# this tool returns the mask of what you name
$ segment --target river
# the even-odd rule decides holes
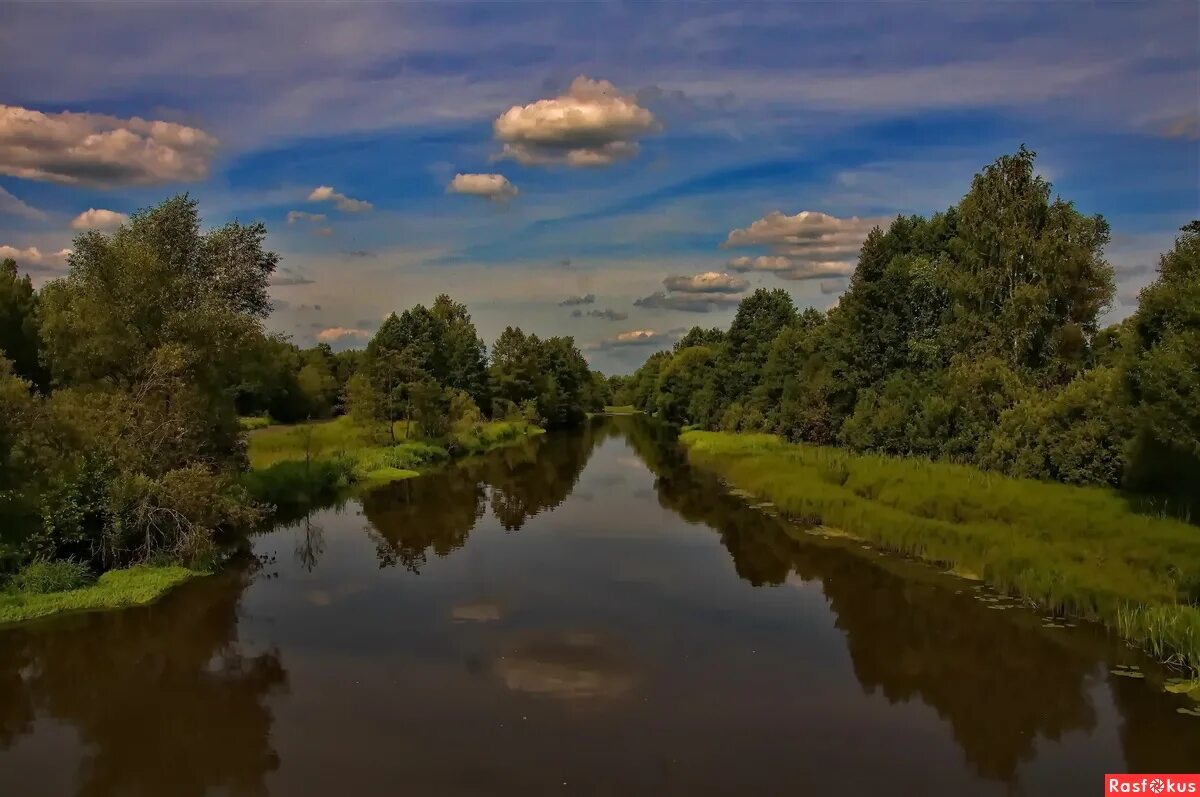
[[[599,419],[581,432],[548,435],[461,467],[386,486],[256,537],[246,564],[188,584],[150,608],[64,617],[0,632],[0,795],[412,795],[1101,794],[1104,772],[1189,772],[1200,768],[1200,719],[1176,712],[1188,701],[1116,671],[1148,663],[1095,628],[1049,628],[1038,613],[1008,605],[965,581],[843,541],[807,535],[686,466],[670,442],[640,418]]]

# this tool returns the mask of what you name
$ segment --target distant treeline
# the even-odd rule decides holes
[[[1200,221],[1187,224],[1172,249],[1161,257],[1157,279],[1140,293],[1138,310],[1120,324],[1101,329],[1098,320],[1114,298],[1114,272],[1102,255],[1110,233],[1104,218],[1083,216],[1034,171],[1034,153],[1023,149],[984,168],[959,204],[929,218],[904,215],[867,236],[847,290],[829,312],[797,311],[786,290],[758,290],[741,303],[729,330],[693,328],[670,352],[655,353],[619,387],[614,397],[676,424],[731,431],[769,431],[797,441],[965,462],[1019,476],[1081,484],[1107,484],[1191,496],[1200,488]]]
[[[0,263],[0,576],[32,561],[71,559],[94,570],[159,559],[196,563],[212,557],[216,530],[253,524],[262,514],[234,477],[246,468],[245,439],[238,416],[266,414],[283,423],[349,413],[383,438],[395,436],[396,420],[407,433],[431,439],[486,417],[517,417],[551,427],[576,424],[607,401],[607,381],[591,371],[571,338],[540,339],[510,327],[497,340],[490,362],[465,307],[446,296],[387,318],[365,351],[335,353],[326,345],[304,350],[263,328],[271,307],[267,289],[279,257],[264,248],[265,225],[232,223],[202,234],[196,202],[183,195],[138,213],[111,235],[90,231],[76,238],[67,274],[36,291],[11,259]]]

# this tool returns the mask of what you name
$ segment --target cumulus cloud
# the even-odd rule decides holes
[[[496,119],[493,126],[496,139],[504,143],[500,158],[512,158],[525,165],[562,164],[573,166],[603,166],[638,154],[636,139],[657,129],[658,123],[652,113],[639,105],[636,97],[623,93],[609,81],[578,76],[563,95],[522,106],[513,106]]]
[[[39,221],[47,218],[47,214],[23,201],[0,186],[0,213],[18,216],[26,219]]]
[[[364,340],[370,337],[370,332],[363,329],[339,327],[322,328],[315,336],[319,342],[331,343],[352,340]]]
[[[288,212],[287,217],[287,223],[292,224],[298,221],[306,221],[312,223],[317,223],[324,222],[327,218],[326,214],[318,213],[310,213],[305,211],[293,210]]]
[[[652,309],[680,310],[690,312],[710,312],[735,306],[744,298],[740,293],[750,286],[747,280],[724,272],[705,272],[690,276],[671,275],[662,281],[667,291],[657,291],[634,302],[635,306]]]
[[[746,289],[749,284],[745,279],[726,273],[710,271],[690,276],[668,276],[663,282],[668,291],[674,291],[694,293],[714,293],[727,294],[738,293]]]
[[[137,117],[126,119],[99,114],[66,112],[49,114],[16,106],[0,105],[0,174],[26,179],[68,184],[85,184],[103,187],[122,185],[149,185],[206,179],[218,142],[216,138],[199,129],[171,122],[148,120]]]
[[[806,211],[790,216],[775,210],[745,228],[731,230],[722,248],[751,247],[767,247],[770,254],[753,257],[743,256],[728,260],[727,267],[740,272],[768,272],[789,280],[807,280],[849,275],[853,272],[857,255],[867,234],[880,220],[855,217],[840,218],[817,211]]]
[[[314,202],[321,202],[332,201],[337,209],[346,213],[356,213],[369,211],[373,209],[373,204],[367,201],[355,199],[335,190],[329,186],[318,186],[309,193],[308,200]]]
[[[22,249],[7,245],[0,245],[0,260],[11,259],[15,260],[19,267],[32,271],[58,270],[66,266],[67,257],[72,253],[70,249],[63,249],[56,252],[43,252],[37,247],[29,247]]]
[[[270,277],[269,284],[272,286],[293,286],[311,284],[315,281],[299,273],[285,267],[281,267]]]
[[[90,208],[81,213],[73,219],[70,225],[73,230],[97,230],[105,232],[110,232],[118,228],[128,220],[128,216],[124,213],[103,209]]]
[[[595,303],[595,295],[590,293],[582,296],[572,296],[568,297],[559,303],[559,306],[565,307],[570,306],[587,305]]]
[[[660,345],[666,344],[672,341],[675,336],[670,332],[659,332],[652,329],[641,329],[622,332],[614,336],[590,345],[586,348],[594,350],[607,350],[630,347]]]
[[[445,189],[449,192],[482,197],[493,201],[504,202],[514,197],[519,193],[517,187],[510,182],[505,176],[498,174],[470,173],[457,173]]]

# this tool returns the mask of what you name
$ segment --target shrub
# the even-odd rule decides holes
[[[52,560],[38,559],[28,564],[14,575],[9,582],[9,589],[19,592],[42,594],[67,591],[81,588],[93,582],[94,576],[87,564],[73,559]]]

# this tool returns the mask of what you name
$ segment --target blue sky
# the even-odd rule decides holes
[[[0,82],[0,245],[41,281],[60,273],[78,215],[90,209],[125,213],[186,189],[199,199],[206,222],[265,220],[284,264],[270,326],[309,346],[320,336],[339,347],[360,345],[384,314],[447,292],[467,302],[486,341],[511,322],[542,334],[573,334],[599,369],[626,372],[686,326],[728,324],[737,297],[757,286],[786,287],[801,306],[828,307],[842,289],[847,251],[874,220],[902,213],[931,213],[957,201],[980,166],[1024,143],[1039,153],[1039,167],[1063,196],[1111,221],[1119,287],[1111,318],[1121,318],[1179,226],[1200,215],[1200,11],[1189,2],[492,3],[482,4],[163,3],[9,4],[0,36],[5,63]],[[769,234],[744,247],[721,248],[731,233],[777,211],[837,244],[797,253]],[[447,190],[459,174],[503,176],[508,188],[494,181],[467,194]],[[711,273],[729,277],[695,282],[696,293],[664,287],[664,278]],[[583,108],[590,122],[550,124],[546,115]],[[309,198],[320,185],[365,205]],[[775,266],[729,266],[738,256],[777,258]],[[591,295],[590,304],[562,306],[564,299]]]

